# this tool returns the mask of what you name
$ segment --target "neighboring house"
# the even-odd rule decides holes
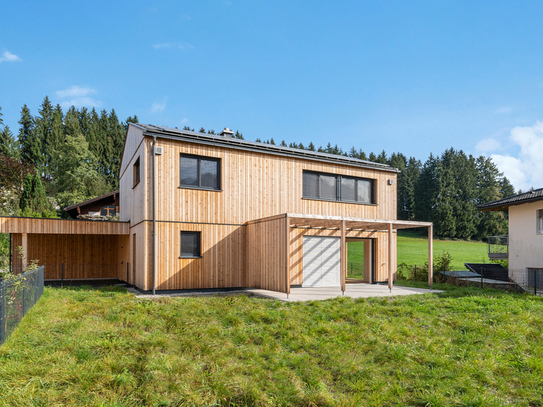
[[[423,227],[429,230],[429,263],[432,263],[432,223],[397,220],[397,169],[386,165],[340,156],[235,139],[227,128],[217,136],[156,126],[129,123],[119,175],[119,222],[9,218],[0,218],[0,232],[11,233],[14,247],[20,244],[27,249],[28,258],[38,258],[46,267],[46,278],[59,278],[63,269],[65,278],[120,278],[144,290],[210,289],[246,287],[260,288],[289,293],[291,286],[314,287],[329,285],[345,291],[348,241],[358,241],[364,244],[364,282],[393,284],[396,270],[396,233],[398,229]]]
[[[91,217],[106,216],[114,216],[118,215],[119,209],[119,190],[117,190],[107,194],[76,204],[69,206],[63,209],[73,218],[76,219],[81,215],[87,215]]]
[[[504,210],[508,211],[509,226],[508,245],[508,250],[500,250],[497,244],[498,250],[494,250],[491,243],[490,250],[490,257],[508,259],[509,277],[522,286],[528,286],[533,285],[533,280],[536,270],[540,275],[543,271],[543,188],[479,205],[478,208],[483,211],[493,211]]]

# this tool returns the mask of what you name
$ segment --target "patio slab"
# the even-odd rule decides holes
[[[339,287],[326,287],[308,288],[291,288],[291,292],[289,296],[284,293],[277,292],[259,289],[248,289],[246,292],[262,297],[275,299],[288,302],[298,302],[329,299],[343,296]],[[390,292],[387,285],[369,284],[347,284],[344,296],[353,298],[387,297],[409,295],[432,293],[441,293],[441,290],[436,290],[397,286],[394,286]]]

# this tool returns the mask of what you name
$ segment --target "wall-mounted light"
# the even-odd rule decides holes
[[[388,185],[393,185],[394,183],[394,179],[389,179],[388,181]]]

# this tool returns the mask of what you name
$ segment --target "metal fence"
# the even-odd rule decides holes
[[[4,280],[0,280],[0,346],[7,339],[27,312],[39,299],[43,293],[44,285],[44,267],[42,266],[36,269],[17,276],[15,280],[10,281]]]
[[[354,279],[358,279],[362,280],[364,277],[364,263],[359,263],[349,262],[347,266],[347,273],[346,278]]]

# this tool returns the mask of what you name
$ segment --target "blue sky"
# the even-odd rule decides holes
[[[34,115],[45,94],[55,103],[116,110],[121,119],[137,114],[141,122],[168,126],[240,130],[248,140],[273,139],[326,145],[329,141],[347,150],[353,145],[367,152],[399,152],[425,160],[431,152],[438,155],[451,146],[469,153],[491,155],[517,188],[543,187],[543,101],[543,1],[347,1],[335,2],[299,1],[249,2],[243,0],[135,2],[19,1],[4,0],[0,17],[0,101],[5,123],[17,134],[20,109],[26,102]]]

